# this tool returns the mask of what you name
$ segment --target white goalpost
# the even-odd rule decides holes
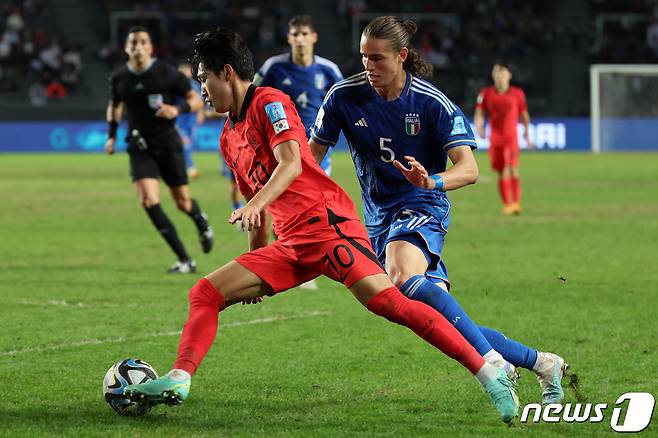
[[[658,151],[658,65],[600,64],[590,66],[591,149],[594,153],[629,150]]]

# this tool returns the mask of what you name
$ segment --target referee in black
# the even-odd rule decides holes
[[[213,231],[197,202],[190,197],[182,140],[175,128],[175,119],[181,112],[198,111],[204,104],[191,87],[188,78],[171,66],[154,58],[151,37],[146,28],[137,26],[129,30],[125,44],[125,51],[129,57],[127,64],[113,72],[110,77],[111,98],[107,109],[108,139],[105,145],[105,153],[114,154],[117,129],[125,107],[128,123],[128,151],[130,159],[130,173],[138,196],[142,205],[153,224],[177,256],[177,260],[167,272],[184,274],[196,272],[196,264],[190,257],[181,241],[173,224],[161,207],[159,177],[167,184],[177,207],[193,220],[197,228],[203,253],[208,253],[213,247]],[[173,105],[175,98],[180,96],[186,98],[183,104]]]

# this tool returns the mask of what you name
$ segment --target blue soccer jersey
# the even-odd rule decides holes
[[[193,133],[192,132],[196,125],[196,118],[197,116],[195,112],[180,113],[176,119],[176,124],[182,132],[185,135],[191,138]],[[199,82],[191,79],[190,82],[192,89],[201,97],[201,90]],[[184,98],[177,99],[177,103],[181,103],[186,102]]]
[[[314,63],[307,67],[303,67],[292,62],[290,53],[285,53],[268,59],[255,76],[254,83],[259,86],[266,86],[276,88],[287,94],[294,103],[305,128],[308,136],[325,96],[332,86],[343,79],[342,75],[338,67],[332,62],[319,56],[314,56]],[[320,166],[327,171],[329,164],[328,155]]]
[[[476,144],[469,122],[461,110],[433,85],[425,80],[407,74],[405,86],[399,98],[389,101],[382,98],[368,82],[363,72],[338,83],[329,91],[318,114],[311,133],[312,139],[319,144],[333,146],[337,141],[342,130],[347,140],[361,187],[365,220],[370,235],[374,237],[388,231],[399,209],[412,203],[419,206],[434,206],[438,209],[450,208],[445,193],[423,189],[412,185],[392,163],[396,159],[405,164],[404,155],[414,156],[432,175],[446,170],[448,150],[458,146],[468,146],[475,150]],[[429,212],[437,218],[439,213]]]

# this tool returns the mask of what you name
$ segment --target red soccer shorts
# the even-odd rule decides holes
[[[348,219],[334,224],[329,224],[326,217],[321,219],[326,224],[322,228],[313,227],[314,242],[310,242],[306,239],[297,243],[292,239],[287,239],[285,244],[277,241],[267,246],[244,254],[236,258],[237,262],[255,274],[271,286],[275,294],[287,290],[322,275],[326,276],[349,287],[367,276],[385,272],[374,254],[364,226],[357,220]]]
[[[492,169],[499,173],[502,172],[505,167],[519,167],[520,148],[516,145],[506,145],[492,144],[488,151]]]

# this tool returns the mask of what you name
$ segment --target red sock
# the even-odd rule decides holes
[[[183,329],[179,345],[177,358],[173,368],[184,370],[193,375],[212,344],[217,332],[219,312],[225,308],[224,298],[206,278],[201,278],[190,291],[189,298],[190,306],[188,319]]]
[[[512,178],[500,178],[498,181],[498,186],[500,195],[504,204],[507,205],[513,202]]]
[[[512,199],[514,203],[520,203],[521,195],[520,179],[517,177],[512,177],[511,179],[511,183]]]
[[[459,362],[475,375],[481,369],[485,361],[481,356],[452,325],[438,312],[429,306],[419,301],[411,300],[405,296],[395,287],[391,287],[377,294],[367,303],[367,307],[370,311],[391,321],[409,328],[422,338],[445,354]]]

